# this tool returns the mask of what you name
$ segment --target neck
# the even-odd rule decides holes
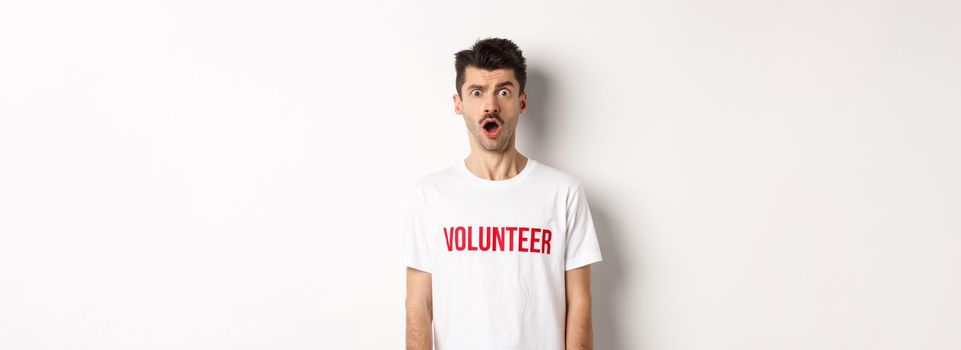
[[[514,177],[523,169],[527,166],[528,158],[521,154],[513,147],[508,147],[504,152],[495,152],[479,151],[474,148],[464,161],[467,169],[479,177],[490,180],[502,180]]]

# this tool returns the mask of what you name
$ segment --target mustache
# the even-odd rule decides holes
[[[500,119],[498,114],[496,113],[486,113],[488,114],[484,114],[482,119],[481,120],[482,124],[485,120],[490,119],[494,119],[498,121],[499,123],[503,124],[503,121]]]

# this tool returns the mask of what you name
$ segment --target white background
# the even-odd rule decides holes
[[[0,6],[0,349],[403,349],[404,340],[404,271],[399,251],[407,188],[418,177],[461,161],[469,151],[463,118],[453,113],[453,54],[488,36],[508,37],[519,44],[529,62],[529,111],[522,115],[517,146],[522,153],[581,178],[587,190],[605,260],[594,266],[594,328],[596,349],[961,349],[961,221],[961,156],[961,3],[952,1],[684,1],[604,3],[599,1],[376,3],[189,1],[7,2]]]

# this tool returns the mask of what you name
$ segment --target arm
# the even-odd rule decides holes
[[[590,283],[590,264],[582,267],[570,270],[565,272],[566,294],[566,350],[593,350],[592,337],[591,304]]]
[[[432,343],[432,303],[431,274],[423,271],[407,267],[406,323],[406,341],[408,350],[431,350],[433,346]]]

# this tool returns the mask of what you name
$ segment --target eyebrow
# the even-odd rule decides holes
[[[477,89],[483,91],[487,88],[486,87],[481,85],[475,84],[473,84],[467,87],[468,91],[475,89]],[[498,83],[494,88],[498,88],[504,86],[509,86],[514,87],[514,84],[510,81],[506,81]]]

